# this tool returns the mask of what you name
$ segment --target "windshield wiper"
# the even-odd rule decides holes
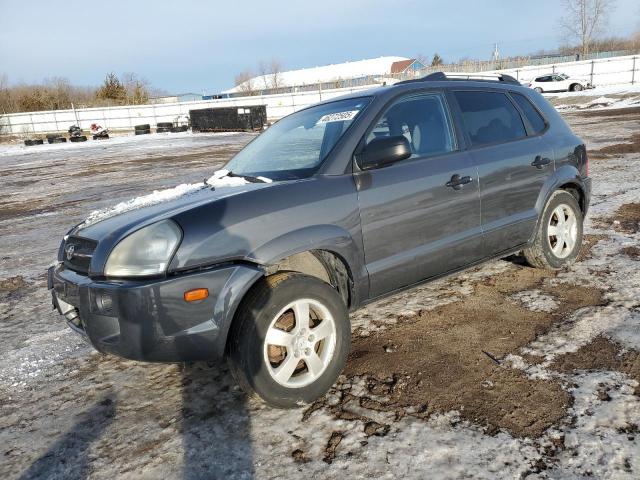
[[[251,183],[267,183],[266,181],[261,178],[252,176],[238,174],[231,172],[230,172],[226,175],[229,177],[237,177],[242,178]]]

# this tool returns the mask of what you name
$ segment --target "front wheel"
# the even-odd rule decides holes
[[[231,371],[241,387],[249,394],[255,393],[268,404],[281,408],[291,408],[310,403],[325,394],[334,383],[344,367],[350,346],[350,326],[346,306],[337,291],[328,284],[316,278],[294,272],[284,272],[271,275],[258,282],[247,295],[239,309],[231,329],[228,348],[228,360]]]
[[[542,92],[543,94],[543,89],[539,87],[534,88],[535,91],[541,94]]]
[[[552,194],[546,205],[540,220],[533,244],[524,250],[524,255],[528,263],[534,267],[555,270],[560,269],[574,262],[581,248],[583,232],[583,215],[576,199],[570,192],[559,190]]]

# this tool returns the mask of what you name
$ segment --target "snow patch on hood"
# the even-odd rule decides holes
[[[214,188],[240,186],[250,183],[245,177],[235,176],[231,176],[231,171],[224,169],[222,169],[215,172],[209,179],[205,180],[205,184],[214,187]],[[265,183],[272,183],[272,180],[268,178],[259,176],[254,178],[259,181]]]
[[[129,211],[170,201],[206,188],[217,188],[242,186],[251,183],[246,178],[237,176],[231,176],[228,170],[223,169],[217,171],[202,183],[192,184],[181,184],[171,188],[160,190],[156,190],[149,194],[133,198],[119,203],[113,206],[98,210],[92,211],[87,217],[77,228],[84,228],[101,221]],[[271,184],[272,180],[265,177],[255,177],[258,181]]]

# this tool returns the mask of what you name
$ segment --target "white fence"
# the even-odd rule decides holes
[[[96,108],[9,114],[0,117],[0,132],[4,134],[24,134],[66,131],[70,126],[75,124],[87,130],[91,123],[97,123],[108,129],[130,129],[139,124],[148,124],[155,125],[159,122],[172,122],[182,115],[187,115],[190,109],[217,107],[229,107],[249,105],[266,105],[268,119],[278,119],[299,109],[326,99],[369,88],[376,85],[355,87],[329,90],[246,97],[166,104]],[[610,58],[525,67],[499,71],[512,75],[522,82],[526,82],[537,76],[556,72],[588,78],[593,85],[613,85],[632,84],[640,82],[640,56],[624,56]]]
[[[324,100],[356,91],[371,88],[371,86],[363,86],[325,91],[305,92],[264,96],[243,97],[178,103],[98,108],[90,108],[9,114],[0,118],[0,129],[3,134],[26,134],[65,131],[73,124],[87,130],[92,123],[97,123],[106,128],[114,130],[123,129],[133,129],[135,125],[148,124],[154,126],[159,122],[173,122],[181,115],[188,115],[189,110],[203,108],[266,105],[268,119],[275,120],[302,108]]]
[[[570,62],[546,65],[530,66],[498,71],[513,76],[521,82],[529,81],[538,76],[555,73],[564,73],[570,76],[588,78],[592,84],[597,86],[612,85],[634,84],[640,82],[640,56],[634,55],[583,61]]]

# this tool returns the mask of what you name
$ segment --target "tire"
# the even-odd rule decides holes
[[[135,135],[151,134],[149,133],[151,133],[150,129],[146,130],[135,130]]]
[[[171,132],[174,133],[185,132],[188,130],[188,126],[184,125],[183,126],[179,126],[171,128]]]
[[[141,125],[137,125],[134,127],[136,131],[139,130],[150,130],[150,128],[151,128],[149,124],[143,124]]]
[[[93,135],[93,140],[104,140],[109,139],[109,135],[108,134],[106,135]]]
[[[583,90],[583,86],[580,84],[574,84],[570,86],[570,91],[579,92]]]
[[[83,135],[82,136],[72,137],[69,138],[70,142],[76,143],[80,142],[84,142],[87,141],[87,137]]]
[[[528,263],[533,267],[551,270],[557,270],[572,264],[578,255],[582,244],[583,232],[583,215],[576,199],[571,193],[563,190],[557,190],[549,198],[539,222],[533,244],[523,251],[525,257]],[[565,217],[564,221],[571,220],[571,215],[575,220],[575,226],[568,225],[568,233],[563,234],[564,238],[552,235],[551,230],[558,222],[558,215],[561,211]],[[558,249],[559,241],[563,241],[563,246]]]
[[[34,139],[33,141],[32,139],[32,144],[35,145],[43,145],[44,142],[43,139]]]
[[[173,127],[173,122],[158,122],[157,124],[157,128],[169,128],[169,129]]]
[[[34,144],[34,140],[26,139],[28,140],[24,140],[24,145],[27,146],[33,146]]]
[[[66,143],[67,141],[68,140],[64,137],[57,137],[48,139],[49,144],[62,143]]]
[[[171,128],[169,127],[157,127],[156,132],[159,133],[166,133],[171,131]]]
[[[539,87],[535,87],[534,90],[539,93],[541,94],[543,93],[543,89]]]
[[[335,382],[345,365],[350,346],[350,326],[346,306],[337,291],[328,284],[314,277],[292,272],[276,273],[261,280],[248,292],[239,308],[230,331],[228,343],[228,361],[231,372],[242,389],[250,395],[255,394],[271,406],[282,408],[292,408],[311,403],[326,393]],[[306,304],[314,316],[323,320],[313,326],[307,321],[308,329],[289,336],[292,342],[288,348],[266,343],[268,332],[286,335],[288,331],[296,332],[298,327],[295,315],[288,307],[296,303],[300,305]],[[281,371],[280,381],[276,379],[277,368],[286,365],[294,369],[292,374]],[[314,331],[329,333],[320,341],[313,337]],[[307,365],[307,358],[314,361],[318,372],[314,372]],[[315,337],[325,334],[317,332]]]

